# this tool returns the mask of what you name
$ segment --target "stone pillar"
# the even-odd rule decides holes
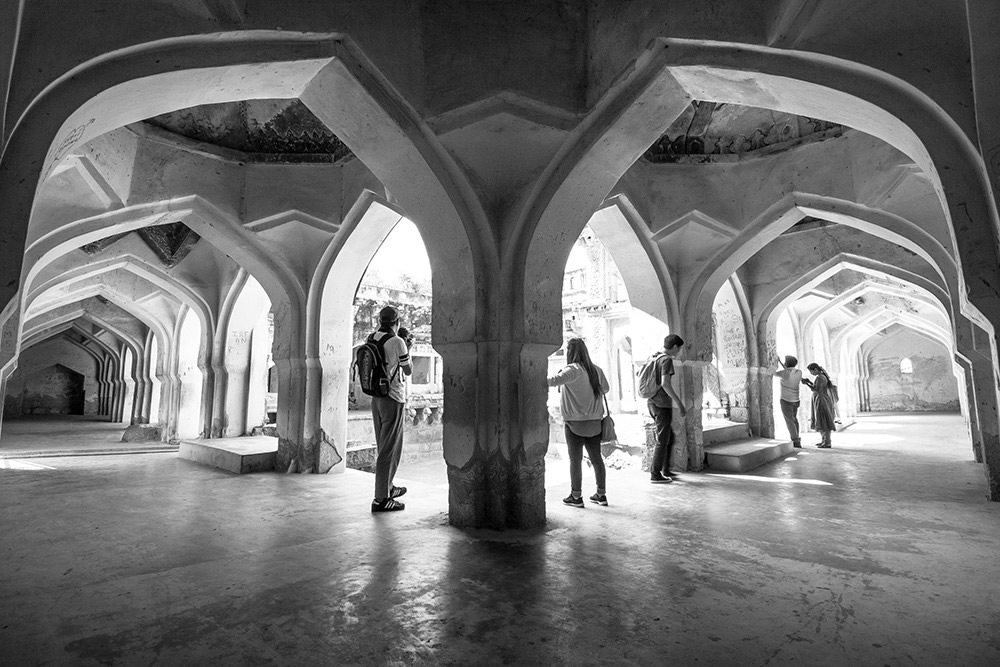
[[[995,367],[996,343],[992,336],[973,322],[961,318],[955,327],[957,347],[961,356],[968,360],[970,368],[966,373],[967,378],[971,376],[972,394],[974,401],[970,401],[970,414],[975,412],[975,417],[970,420],[970,427],[973,420],[977,428],[969,428],[973,439],[973,448],[976,459],[983,462],[987,480],[988,498],[993,501],[1000,501],[1000,415],[998,411],[998,388]]]
[[[757,437],[774,438],[776,431],[773,406],[774,396],[774,368],[752,367],[748,373],[748,390],[751,408],[750,415],[750,423],[751,433]]]
[[[247,402],[247,394],[249,374],[249,363],[231,363],[227,354],[227,360],[222,370],[217,377],[217,382],[221,387],[223,393],[222,412],[213,415],[213,435],[218,427],[219,434],[212,437],[238,437],[245,434]]]
[[[444,360],[444,454],[448,466],[450,523],[458,527],[527,528],[543,525],[545,521],[544,457],[548,447],[547,374],[548,356],[557,349],[556,345],[471,341],[462,343],[434,344]]]
[[[135,357],[132,371],[133,375],[133,398],[130,417],[130,424],[148,424],[148,403],[147,399],[150,382],[146,365],[145,349],[141,348]]]
[[[675,439],[673,460],[675,467],[682,467],[682,471],[701,471],[705,466],[703,419],[701,408],[701,399],[704,389],[704,377],[709,363],[704,361],[676,361],[675,366],[676,382],[681,398],[692,405],[683,420],[679,418],[679,412],[675,411],[672,422],[682,422],[682,428],[674,427]]]
[[[274,323],[273,360],[277,371],[278,383],[277,427],[279,441],[276,456],[276,468],[287,472],[310,473],[322,471],[323,464],[320,413],[323,374],[319,359],[305,355],[305,326],[289,304],[274,304]]]
[[[317,454],[317,473],[338,473],[346,469],[349,395],[351,386],[351,366],[353,359],[351,320],[345,320],[338,326],[343,328],[339,336],[329,338],[328,347],[321,351],[322,376],[320,428],[316,442]],[[404,452],[407,445],[404,438]]]
[[[14,364],[11,364],[6,367],[0,366],[0,400],[3,403],[0,403],[0,442],[2,442],[2,432],[3,418],[6,411],[7,400],[7,396],[6,392],[8,379],[14,368]]]
[[[108,360],[105,354],[99,361],[97,367],[96,378],[98,386],[98,414],[104,416],[110,416],[110,385],[108,379]]]
[[[997,387],[991,359],[978,355],[972,355],[972,371],[975,394],[975,407],[979,429],[979,447],[987,481],[987,495],[991,501],[1000,501],[1000,420],[997,413]]]
[[[84,394],[85,398],[83,411],[85,415],[100,415],[100,400],[101,390],[97,374],[93,377],[89,376],[84,376]],[[98,374],[100,371],[100,366],[98,365]]]
[[[982,435],[979,428],[978,419],[978,412],[975,399],[976,390],[973,378],[973,369],[971,361],[961,354],[956,354],[956,362],[962,370],[962,386],[966,391],[960,393],[960,398],[963,408],[963,414],[966,418],[974,459],[978,463],[983,463],[982,442]]]

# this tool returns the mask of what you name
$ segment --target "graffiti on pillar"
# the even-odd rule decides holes
[[[709,411],[707,418],[723,416],[733,421],[745,422],[749,419],[747,388],[747,341],[744,322],[732,286],[728,282],[720,289],[713,306],[713,340],[715,373],[709,373],[709,385],[706,389],[706,400],[703,408]]]
[[[232,330],[230,339],[232,348],[236,348],[250,343],[252,331],[250,330]]]
[[[82,138],[88,127],[95,122],[96,118],[92,118],[85,123],[75,127],[67,134],[54,150],[52,157],[52,163],[53,165],[63,159]]]

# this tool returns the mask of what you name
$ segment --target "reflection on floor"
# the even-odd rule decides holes
[[[899,419],[869,416],[835,438],[833,450],[807,449],[745,475],[686,474],[674,485],[649,485],[639,472],[610,471],[607,507],[570,508],[560,503],[567,490],[565,462],[549,463],[548,528],[536,533],[462,532],[447,526],[443,465],[401,467],[399,477],[409,488],[406,512],[371,515],[372,476],[352,470],[342,475],[229,474],[163,454],[31,459],[46,468],[0,469],[4,565],[0,571],[0,638],[7,664],[151,664],[693,664],[1000,664],[998,589],[1000,576],[1000,504],[986,503],[983,469],[973,461],[961,417],[934,415]]]

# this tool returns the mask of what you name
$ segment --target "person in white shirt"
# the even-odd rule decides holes
[[[802,380],[802,372],[797,367],[797,358],[788,354],[779,364],[783,367],[774,372],[774,376],[780,378],[780,407],[794,448],[801,448],[798,417],[800,384]]]
[[[405,403],[405,381],[402,375],[410,376],[412,371],[407,342],[396,333],[400,331],[398,311],[389,305],[379,312],[380,328],[369,337],[381,345],[384,353],[386,375],[389,379],[389,395],[372,397],[372,412],[376,443],[375,492],[371,512],[399,511],[405,509],[405,505],[395,499],[406,493],[406,488],[393,486],[392,482],[400,460],[403,441],[403,422]]]
[[[555,375],[547,379],[548,386],[561,386],[560,404],[570,462],[571,494],[563,500],[564,504],[580,508],[584,507],[582,496],[582,452],[585,447],[595,473],[597,491],[589,500],[603,506],[608,506],[606,491],[606,472],[601,450],[602,419],[605,415],[606,405],[604,398],[609,389],[609,384],[602,369],[591,361],[585,342],[579,338],[572,338],[567,343],[566,366]]]

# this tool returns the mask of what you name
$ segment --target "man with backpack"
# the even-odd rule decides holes
[[[783,369],[775,371],[773,375],[780,379],[780,407],[794,448],[801,448],[798,418],[800,383],[802,383],[802,373],[797,367],[797,358],[789,354],[783,361],[778,360]]]
[[[648,409],[655,423],[656,441],[650,471],[650,479],[652,483],[670,483],[677,474],[672,471],[672,449],[674,437],[671,421],[673,406],[677,409],[682,417],[686,414],[685,408],[672,384],[672,377],[674,373],[674,360],[684,344],[683,339],[674,333],[664,337],[664,351],[655,355],[644,365],[639,374],[639,395],[643,398],[647,398]]]
[[[403,424],[405,401],[405,382],[401,374],[411,375],[412,368],[408,351],[409,342],[399,335],[409,336],[404,329],[400,330],[398,312],[392,306],[385,306],[379,313],[380,326],[358,350],[356,363],[361,374],[361,391],[372,396],[372,412],[377,454],[375,469],[375,493],[371,508],[372,513],[405,510],[405,505],[396,499],[406,493],[406,488],[393,486],[392,482],[400,460],[403,441]]]

